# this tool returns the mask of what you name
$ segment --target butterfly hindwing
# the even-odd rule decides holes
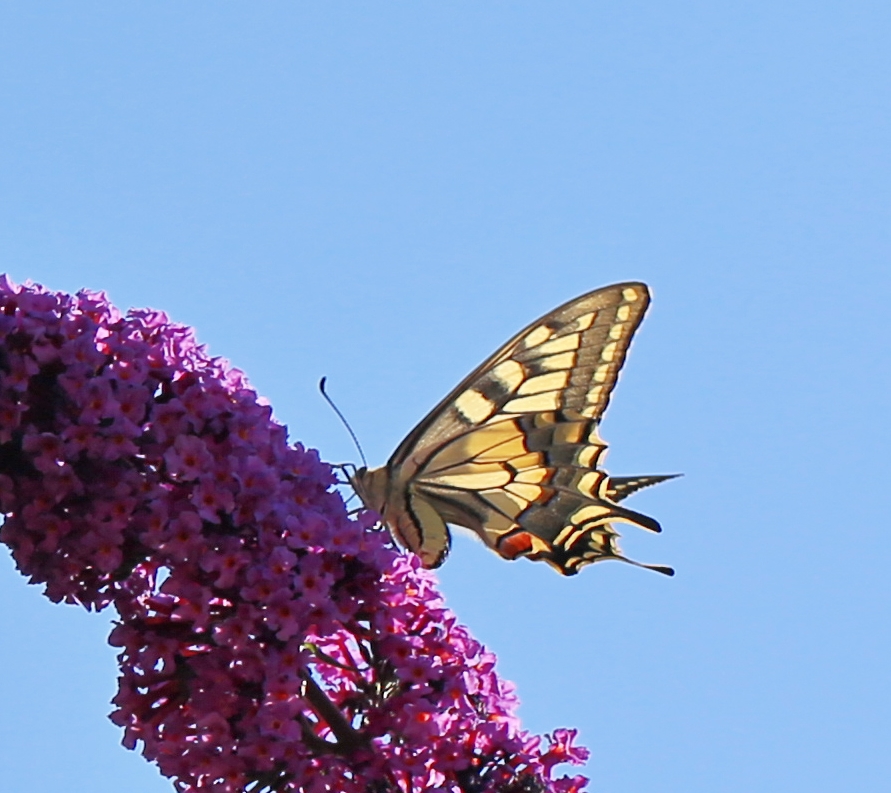
[[[626,522],[658,532],[656,521],[617,505],[619,498],[662,478],[654,477],[627,478],[611,489],[609,476],[597,467],[607,448],[597,431],[632,338],[649,302],[648,289],[641,283],[623,283],[597,290],[567,303],[521,331],[465,379],[405,438],[384,469],[358,472],[356,487],[368,507],[378,510],[399,541],[419,554],[427,566],[437,566],[444,558],[450,542],[446,522],[470,528],[503,557],[543,559],[568,576],[590,562],[608,558],[625,559],[618,550],[613,522]]]
[[[659,524],[650,518],[617,505],[610,496],[611,479],[595,466],[606,450],[606,444],[600,439],[594,419],[558,412],[545,412],[488,422],[440,448],[415,475],[413,488],[449,522],[472,529],[491,547],[506,558],[526,557],[546,560],[565,575],[575,574],[584,565],[607,558],[625,559],[618,548],[613,522],[626,522],[653,531],[660,531]]]

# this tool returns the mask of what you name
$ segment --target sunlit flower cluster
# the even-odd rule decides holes
[[[288,445],[286,434],[238,371],[207,355],[192,333],[156,311],[134,310],[122,317],[101,294],[64,295],[33,286],[18,287],[0,279],[0,509],[7,515],[0,535],[31,582],[44,584],[48,597],[98,609],[112,604],[120,616],[109,641],[120,650],[121,675],[112,719],[124,729],[124,745],[140,748],[181,791],[325,791],[375,793],[429,790],[572,793],[584,789],[584,777],[553,778],[554,765],[585,761],[587,750],[573,746],[575,731],[557,730],[546,742],[520,730],[512,686],[495,675],[493,658],[445,608],[432,575],[395,549],[368,513],[350,519],[335,485],[335,473],[311,450]]]

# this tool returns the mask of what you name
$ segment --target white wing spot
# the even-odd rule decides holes
[[[534,484],[520,483],[515,481],[507,485],[503,488],[508,492],[513,494],[529,503],[536,501],[542,494],[542,489]]]
[[[518,395],[525,395],[566,388],[570,374],[569,370],[563,370],[530,378],[522,383],[517,392]]]
[[[531,479],[521,478],[526,470],[538,470],[538,467],[542,465],[542,455],[537,452],[531,452],[520,456],[512,458],[508,461],[512,469],[520,473],[517,474],[518,481],[538,482],[538,479]]]
[[[585,422],[574,422],[559,423],[554,428],[552,438],[553,445],[575,444],[582,441],[582,437],[585,431]]]
[[[519,472],[514,477],[514,482],[525,484],[537,484],[541,483],[548,477],[549,473],[548,469],[543,467],[524,470]]]
[[[543,356],[552,354],[565,352],[578,349],[580,345],[580,334],[573,333],[568,335],[556,338],[539,346],[536,352]]]
[[[511,474],[506,470],[485,470],[475,473],[444,474],[429,478],[431,482],[461,489],[478,490],[503,487],[511,481]]]
[[[509,360],[497,365],[491,372],[492,376],[505,388],[507,392],[511,393],[521,385],[525,376],[525,372],[521,364],[513,360]]]
[[[588,527],[578,527],[576,526],[574,531],[565,539],[563,545],[567,550],[573,547],[578,541],[581,538],[585,535],[588,530]]]
[[[523,341],[524,347],[527,349],[537,346],[550,338],[553,334],[553,329],[545,325],[539,325],[528,334]]]
[[[496,404],[478,391],[472,389],[461,394],[455,402],[455,405],[460,414],[469,422],[473,424],[480,423],[486,419],[496,410]]]
[[[554,371],[571,369],[576,364],[576,353],[572,352],[565,352],[547,357],[538,361],[536,365],[540,370],[549,371]]]
[[[589,312],[578,317],[573,324],[573,329],[577,331],[584,331],[591,327],[596,317],[598,312]]]
[[[604,446],[592,445],[584,448],[577,453],[577,462],[580,468],[592,468],[596,465],[601,454],[604,450]]]
[[[505,490],[497,489],[499,490],[486,490],[480,494],[494,507],[504,513],[515,516],[525,509],[529,506],[530,500],[524,498],[520,495],[509,492]],[[511,527],[515,524],[511,519],[509,524],[499,527],[503,530]],[[486,522],[491,523],[491,519]]]
[[[610,514],[611,510],[609,507],[594,505],[588,505],[583,507],[571,516],[571,520],[577,525],[589,521],[596,521],[606,515]]]
[[[602,391],[603,393],[604,386],[598,385],[590,389],[586,395],[587,406],[581,411],[582,415],[589,417],[595,415],[600,406]]]
[[[576,531],[576,527],[570,523],[563,528],[558,534],[553,541],[553,545],[556,547],[562,547],[569,535]]]
[[[598,486],[605,476],[602,472],[594,471],[590,471],[582,477],[576,488],[584,495],[594,497],[598,492]]]
[[[560,392],[553,391],[534,395],[522,397],[514,399],[507,403],[503,408],[505,412],[514,413],[518,413],[537,412],[555,410],[559,408],[559,402]]]

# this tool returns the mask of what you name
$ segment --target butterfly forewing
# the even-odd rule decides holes
[[[440,564],[448,550],[447,522],[470,528],[506,559],[522,556],[547,561],[564,574],[572,574],[585,565],[608,557],[626,560],[618,550],[613,522],[626,522],[658,532],[656,521],[617,505],[618,498],[661,479],[657,477],[627,478],[611,490],[609,476],[597,467],[607,448],[596,428],[610,398],[633,335],[649,303],[648,289],[641,283],[623,283],[599,289],[563,305],[521,331],[465,379],[404,440],[387,465],[385,478],[375,471],[375,492],[364,498],[367,505],[378,510],[398,539],[431,566]]]

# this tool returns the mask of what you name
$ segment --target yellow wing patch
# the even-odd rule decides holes
[[[477,390],[470,389],[459,396],[455,403],[455,407],[464,419],[471,423],[479,423],[489,418],[495,411],[497,407],[494,401],[486,397]]]

